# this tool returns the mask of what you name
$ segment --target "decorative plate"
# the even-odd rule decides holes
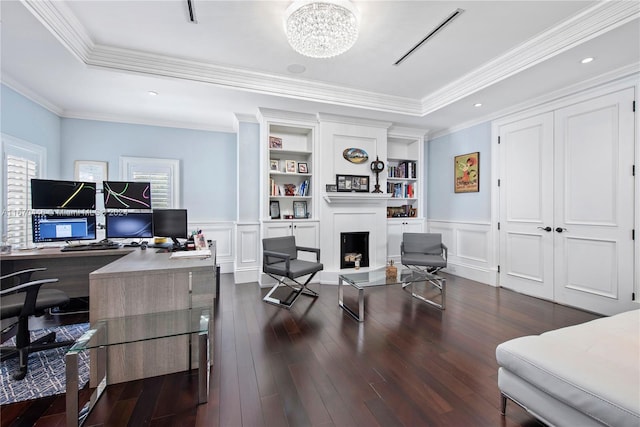
[[[362,149],[358,148],[348,148],[343,151],[343,157],[348,161],[352,163],[359,164],[368,161],[368,155],[366,151]]]

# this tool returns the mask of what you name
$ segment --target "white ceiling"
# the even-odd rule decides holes
[[[188,22],[187,0],[105,1],[1,1],[1,81],[61,116],[233,131],[235,114],[255,116],[258,106],[304,112],[322,112],[384,120],[437,132],[495,117],[518,105],[553,94],[562,94],[606,76],[620,76],[640,70],[640,3],[636,1],[354,1],[361,14],[361,33],[353,49],[332,59],[311,59],[294,52],[285,39],[281,18],[290,1],[218,1],[194,0],[197,23]],[[399,66],[393,63],[458,7],[464,12]],[[290,65],[302,65],[306,71],[297,74],[287,71]],[[593,56],[596,60],[583,66],[581,58]],[[147,92],[152,90],[160,94],[152,98]]]

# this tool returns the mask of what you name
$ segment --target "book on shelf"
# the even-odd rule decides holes
[[[392,198],[415,198],[415,184],[411,183],[407,183],[403,182],[399,183],[391,182],[387,182],[387,193],[390,194]]]
[[[413,179],[416,178],[416,161],[403,161],[395,165],[388,165],[388,177],[393,178]]]

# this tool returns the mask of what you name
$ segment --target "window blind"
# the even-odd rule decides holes
[[[5,168],[6,172],[6,193],[7,197],[6,210],[6,226],[5,237],[6,243],[14,247],[25,248],[32,240],[32,233],[30,225],[31,189],[30,180],[37,177],[37,162],[18,156],[8,154],[5,156],[6,162]]]

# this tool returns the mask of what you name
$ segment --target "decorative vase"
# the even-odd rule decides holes
[[[393,281],[395,281],[397,277],[397,267],[394,266],[394,264],[393,260],[390,260],[388,265],[386,268],[386,279],[388,282]]]

